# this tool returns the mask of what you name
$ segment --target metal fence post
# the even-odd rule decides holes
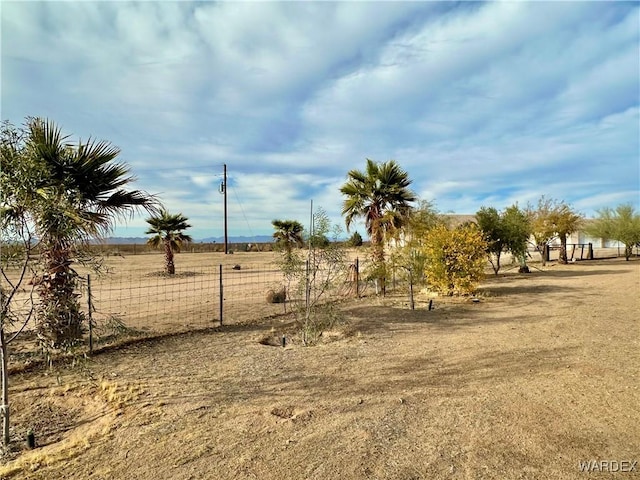
[[[89,354],[91,355],[93,351],[93,329],[92,310],[92,306],[91,279],[90,274],[87,274],[87,294],[88,316],[89,340]]]
[[[223,324],[223,304],[224,300],[223,295],[223,276],[222,278],[223,267],[221,263],[219,266],[219,316],[220,326],[224,325]]]
[[[359,259],[360,258],[356,257],[355,264],[355,294],[356,298],[359,298]]]
[[[409,285],[409,294],[410,308],[411,310],[415,310],[414,294],[413,287],[413,281],[412,270],[410,267],[408,271]]]

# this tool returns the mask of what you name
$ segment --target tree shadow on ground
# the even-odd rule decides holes
[[[394,331],[404,327],[413,328],[423,325],[427,330],[434,329],[445,329],[452,330],[461,328],[503,324],[522,324],[542,321],[542,317],[529,315],[517,314],[518,309],[514,306],[514,314],[488,318],[484,313],[486,303],[482,302],[478,304],[458,304],[437,306],[432,310],[424,308],[414,310],[389,306],[365,306],[348,309],[346,313],[350,321],[350,328],[363,334],[376,334]]]
[[[498,276],[491,274],[486,276],[483,283],[487,284],[503,282],[522,281],[532,280],[546,278],[561,278],[575,276],[591,276],[627,273],[632,265],[618,263],[614,265],[621,268],[616,269],[588,270],[581,269],[580,263],[559,266],[555,264],[548,266],[543,270],[532,268],[530,273],[526,274],[522,274],[515,272],[501,272]]]
[[[542,373],[550,373],[561,367],[566,368],[566,359],[571,357],[574,351],[579,351],[578,347],[566,347],[544,348],[525,347],[504,351],[483,352],[452,361],[445,358],[420,357],[416,356],[388,362],[383,369],[383,378],[401,378],[405,388],[431,386],[451,386],[451,378],[456,378],[456,387],[472,384],[480,384],[490,381],[505,382],[512,378],[526,377]],[[411,375],[406,374],[411,371]]]
[[[581,270],[579,264],[577,265],[570,265],[567,269],[549,270],[545,270],[542,274],[550,278],[579,277],[588,276],[614,275],[628,273],[628,269],[621,268],[615,270],[611,269],[593,270]]]
[[[551,285],[547,285],[520,283],[515,284],[509,283],[498,283],[494,284],[489,284],[479,288],[478,293],[482,295],[497,297],[523,295],[528,295],[531,297],[548,294],[557,294],[560,289],[564,292],[574,291],[578,290],[577,288],[565,285],[560,286],[555,284]]]

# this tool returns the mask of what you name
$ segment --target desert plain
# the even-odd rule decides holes
[[[474,299],[416,294],[416,310],[410,310],[406,294],[398,291],[383,298],[372,295],[339,303],[340,321],[314,347],[301,345],[290,316],[264,316],[263,302],[256,302],[244,321],[205,330],[138,342],[99,353],[75,364],[12,374],[10,381],[13,447],[0,466],[0,479],[42,479],[560,479],[640,477],[640,445],[640,259],[587,260],[567,265],[535,265],[530,274],[519,274],[513,269],[487,276]],[[23,446],[27,430],[33,430],[38,445],[31,451]],[[286,346],[264,343],[264,338],[288,336]]]

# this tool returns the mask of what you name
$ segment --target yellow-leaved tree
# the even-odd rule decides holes
[[[464,295],[474,293],[479,283],[483,279],[486,263],[486,253],[487,244],[483,237],[482,232],[475,223],[467,223],[460,226],[453,228],[441,224],[430,229],[422,246],[426,261],[425,269],[426,279],[430,287],[445,295]]]

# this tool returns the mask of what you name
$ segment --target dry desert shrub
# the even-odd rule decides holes
[[[283,345],[283,337],[281,337],[277,335],[272,334],[269,334],[262,336],[258,341],[259,344],[269,346],[285,346],[286,344],[286,340],[284,341],[285,345]]]
[[[284,303],[286,300],[286,291],[285,287],[282,287],[278,290],[270,289],[267,291],[266,298],[267,303]]]

